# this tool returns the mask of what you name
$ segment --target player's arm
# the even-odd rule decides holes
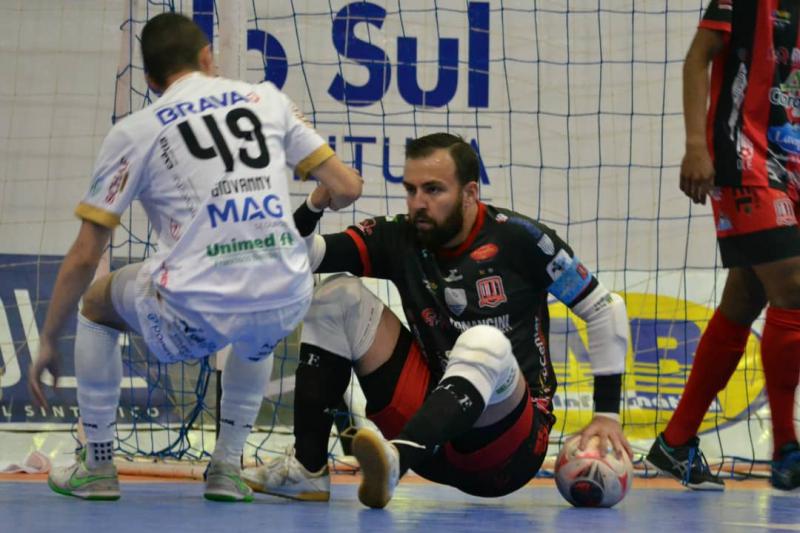
[[[580,447],[584,447],[593,435],[600,436],[601,452],[605,449],[606,438],[610,441],[615,450],[625,449],[630,457],[633,452],[623,433],[620,423],[620,411],[622,387],[622,377],[624,372],[629,338],[629,327],[625,303],[619,295],[610,291],[591,274],[592,281],[577,299],[568,304],[572,311],[586,323],[589,346],[589,357],[594,377],[594,386],[593,397],[595,409],[594,419],[582,432]]]
[[[707,146],[706,125],[707,106],[709,91],[709,79],[708,66],[725,45],[725,32],[710,27],[717,27],[706,22],[708,27],[699,27],[685,59],[683,70],[683,107],[686,136],[686,148],[680,171],[680,188],[693,202],[705,204],[706,194],[713,188],[714,176],[714,166]]]
[[[59,355],[56,349],[57,340],[66,323],[77,309],[79,300],[91,283],[100,260],[115,227],[119,224],[121,215],[131,203],[139,191],[141,173],[134,154],[139,144],[129,137],[120,122],[112,128],[101,147],[92,177],[92,185],[74,212],[82,221],[78,236],[65,257],[58,274],[40,338],[39,354],[29,373],[28,380],[34,398],[42,405],[47,405],[42,389],[41,376],[46,368],[57,379],[59,367]]]
[[[324,209],[330,200],[330,193],[324,185],[318,185],[305,201],[294,211],[294,222],[300,234],[306,239],[311,270],[318,273],[348,272],[358,276],[385,277],[388,269],[386,265],[387,261],[381,245],[382,238],[374,233],[383,234],[379,229],[368,235],[358,226],[352,227],[343,232],[323,235],[315,234],[316,225],[323,215]]]
[[[48,405],[42,389],[41,377],[44,370],[48,369],[57,382],[59,374],[59,355],[57,351],[57,340],[69,318],[74,314],[79,301],[91,282],[103,253],[110,239],[112,230],[84,219],[77,237],[64,259],[58,273],[40,338],[39,354],[32,366],[28,376],[30,388],[34,398],[41,405]]]
[[[271,93],[284,105],[286,130],[285,145],[288,163],[302,180],[312,177],[319,181],[327,190],[329,194],[325,206],[337,211],[353,203],[361,194],[363,181],[360,175],[352,168],[344,164],[336,155],[333,150],[314,129],[312,125],[289,98],[268,82],[262,87],[266,92],[275,91]]]
[[[603,454],[609,441],[615,450],[626,450],[630,455],[633,451],[623,433],[620,421],[621,387],[627,352],[629,329],[625,304],[620,296],[610,292],[591,274],[574,254],[570,247],[551,230],[542,225],[521,219],[528,230],[528,236],[517,239],[520,247],[527,246],[527,264],[541,265],[536,269],[541,277],[541,283],[547,287],[548,292],[572,309],[574,313],[586,322],[589,345],[589,357],[594,377],[594,397],[595,417],[581,432],[581,450],[592,436],[600,437],[600,449]]]
[[[356,170],[346,165],[334,154],[319,165],[311,170],[310,174],[322,184],[328,193],[326,204],[319,207],[329,207],[334,210],[338,210],[348,206],[361,196],[363,180]]]

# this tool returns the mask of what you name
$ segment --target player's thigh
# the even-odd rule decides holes
[[[763,285],[767,300],[778,307],[800,307],[800,233],[795,212],[797,196],[795,189],[790,185],[786,190],[770,187],[723,187],[715,189],[711,196],[717,234],[723,265],[727,268],[751,268]]]
[[[89,288],[83,298],[82,314],[92,321],[113,327],[117,329],[141,332],[136,311],[136,297],[141,291],[137,289],[137,277],[144,263],[133,263],[114,271],[109,274],[98,279]]]
[[[531,398],[527,390],[523,402],[511,416],[492,425],[473,429],[453,441],[442,446],[432,458],[414,469],[417,473],[432,481],[452,486],[472,495],[484,497],[498,497],[511,493],[527,484],[538,472],[546,455],[550,432],[554,419],[546,407],[547,402]]]
[[[309,308],[311,301],[311,295],[279,309],[237,315],[227,314],[217,314],[206,316],[206,320],[218,331],[231,341],[234,356],[251,361],[258,361],[270,356],[278,344],[291,334],[301,322]]]

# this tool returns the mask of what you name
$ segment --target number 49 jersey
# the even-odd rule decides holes
[[[112,128],[102,145],[90,188],[75,212],[80,218],[113,228],[134,199],[139,199],[158,237],[158,250],[146,268],[161,294],[171,302],[200,311],[218,312],[227,309],[251,311],[282,307],[305,297],[314,289],[305,244],[294,226],[288,188],[289,166],[303,179],[309,171],[333,155],[333,151],[305,120],[285,95],[268,82],[256,85],[192,73],[174,82],[156,103],[122,120]]]

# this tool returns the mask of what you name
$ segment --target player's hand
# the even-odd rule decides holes
[[[706,196],[713,187],[715,173],[713,163],[706,147],[702,146],[688,147],[681,164],[680,175],[680,188],[694,203],[701,204],[705,204]]]
[[[42,376],[45,370],[48,370],[53,377],[54,381],[54,389],[57,385],[60,372],[60,355],[56,349],[55,343],[44,339],[40,339],[39,355],[34,364],[31,365],[28,375],[28,384],[36,405],[47,407],[48,403],[43,390]]]
[[[617,457],[621,457],[621,450],[625,450],[630,458],[633,456],[632,448],[623,433],[621,425],[616,419],[607,416],[599,415],[595,415],[592,421],[581,431],[580,436],[579,449],[584,450],[591,438],[595,436],[599,437],[599,450],[601,455],[605,455],[609,442],[616,453]]]

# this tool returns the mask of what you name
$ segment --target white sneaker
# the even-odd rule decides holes
[[[81,448],[76,454],[75,463],[67,467],[53,468],[48,477],[49,488],[60,494],[90,500],[117,500],[120,496],[120,491],[117,471],[114,464],[110,463],[91,469],[86,465],[86,448]]]
[[[310,472],[296,459],[294,447],[290,446],[282,456],[272,460],[263,466],[247,468],[242,473],[242,478],[249,487],[258,492],[300,501],[316,501],[327,502],[330,498],[330,477],[327,465],[316,472]]]
[[[238,465],[232,465],[227,463],[215,461],[212,459],[206,472],[206,485],[204,495],[205,498],[212,501],[229,502],[253,502],[253,497],[252,490],[243,482],[242,473]]]
[[[361,428],[356,434],[353,440],[352,447],[353,454],[357,458],[361,470],[362,478],[358,494],[360,502],[371,508],[383,508],[388,504],[398,483],[400,467],[398,450],[392,443],[384,439],[381,434],[369,428]]]

